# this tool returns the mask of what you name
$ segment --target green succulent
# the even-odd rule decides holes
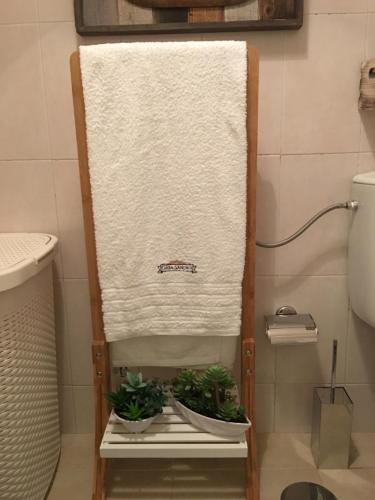
[[[123,410],[119,411],[117,411],[117,414],[122,418],[127,419],[125,420],[136,421],[141,420],[147,418],[147,413],[144,408],[140,407],[138,403],[136,402],[129,402]]]
[[[190,409],[196,412],[206,416],[226,421],[237,422],[247,422],[243,408],[234,401],[231,391],[235,386],[235,382],[232,376],[223,366],[218,365],[214,365],[202,372],[194,370],[183,369],[179,374],[172,382],[172,390],[175,398]]]
[[[246,422],[245,414],[243,406],[238,406],[235,402],[230,400],[226,400],[221,406],[222,407],[218,408],[217,417],[222,420],[230,422]]]
[[[162,409],[166,402],[166,396],[163,385],[156,379],[144,380],[141,373],[135,374],[128,371],[126,383],[120,385],[117,390],[108,394],[107,399],[114,410],[119,416],[128,420],[141,420],[161,413]]]
[[[127,376],[128,383],[123,384],[127,392],[136,392],[143,388],[147,387],[147,383],[143,382],[143,378],[142,373],[135,374],[128,371]]]
[[[202,389],[203,395],[207,398],[215,398],[216,408],[218,408],[226,399],[227,395],[227,391],[233,388],[235,384],[233,379],[230,373],[223,367],[219,365],[213,365],[206,370],[202,375],[200,379],[200,384]]]

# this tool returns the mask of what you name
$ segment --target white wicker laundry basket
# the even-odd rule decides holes
[[[54,318],[52,274],[52,259],[57,239],[53,236],[44,234],[0,233],[0,500],[41,500],[45,497],[52,479],[59,455],[60,448]]]

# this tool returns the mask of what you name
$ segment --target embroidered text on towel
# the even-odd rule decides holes
[[[174,260],[176,261],[171,261],[167,263],[163,263],[158,266],[158,273],[171,272],[175,271],[186,272],[197,273],[197,269],[196,271],[197,266],[193,264],[189,263],[186,263],[182,261]]]

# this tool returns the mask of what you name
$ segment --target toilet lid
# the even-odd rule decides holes
[[[358,174],[353,179],[353,183],[360,184],[375,185],[375,171],[370,171],[370,172]]]
[[[39,272],[52,261],[57,242],[57,238],[53,235],[37,233],[0,233],[0,292],[18,286],[28,279]]]
[[[284,489],[280,500],[337,500],[337,497],[323,486],[314,483],[306,482],[299,482],[291,485]]]

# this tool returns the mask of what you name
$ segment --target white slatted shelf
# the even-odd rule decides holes
[[[118,423],[113,414],[111,415],[103,437],[100,449],[100,453],[103,458],[224,458],[243,458],[247,456],[247,445],[245,435],[240,438],[225,438],[201,431],[188,423],[174,406],[165,406],[163,412],[144,433],[138,434],[128,433],[123,425]]]

